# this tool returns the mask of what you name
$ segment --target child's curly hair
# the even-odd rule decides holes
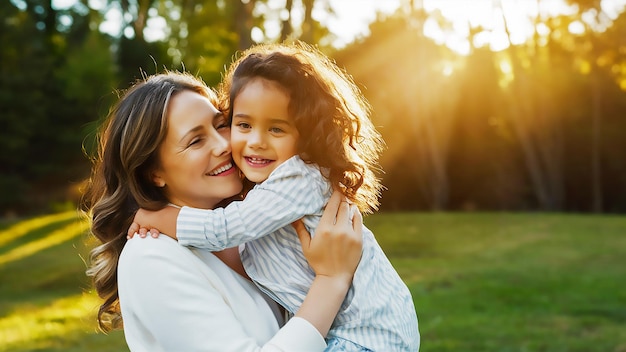
[[[289,111],[300,134],[298,149],[303,160],[329,170],[328,178],[334,189],[341,190],[349,200],[356,204],[362,212],[369,213],[378,208],[382,185],[374,173],[378,166],[378,160],[384,145],[382,138],[369,119],[370,107],[351,77],[320,51],[304,43],[299,42],[291,44],[261,44],[247,50],[231,65],[224,78],[219,90],[220,105],[225,111],[230,109],[234,100],[251,79],[261,78],[277,82],[290,95]]]

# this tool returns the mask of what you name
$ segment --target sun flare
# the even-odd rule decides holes
[[[450,25],[444,26],[432,16],[427,20],[424,26],[425,35],[429,36],[439,44],[444,44],[459,54],[468,55],[472,48],[487,47],[494,51],[500,51],[507,48],[512,44],[520,44],[526,41],[536,30],[533,22],[534,18],[567,13],[574,11],[573,7],[568,5],[562,0],[525,1],[507,0],[474,0],[470,2],[463,0],[423,0],[424,10],[429,13],[439,13]],[[471,30],[482,29],[470,38]]]

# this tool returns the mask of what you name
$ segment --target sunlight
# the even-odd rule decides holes
[[[487,46],[493,51],[505,50],[511,44],[521,44],[533,35],[535,29],[532,22],[533,17],[569,13],[574,10],[562,0],[544,0],[539,4],[533,1],[501,0],[502,7],[496,6],[494,0],[473,0],[470,6],[465,0],[423,0],[424,8],[429,14],[437,10],[452,24],[452,28],[444,30],[434,21],[425,24],[424,34],[439,43],[444,43],[452,50],[462,55],[469,55],[472,46],[478,48]],[[470,28],[478,28],[482,28],[482,32],[477,34],[470,44]],[[506,27],[504,19],[506,15]]]
[[[442,74],[446,77],[447,77],[451,76],[454,71],[453,63],[447,62],[443,64]]]
[[[573,34],[579,35],[583,35],[585,31],[585,28],[583,23],[579,21],[574,21],[568,25],[568,31]]]
[[[590,62],[586,60],[582,59],[578,60],[577,61],[579,70],[581,74],[586,75],[590,73],[591,71],[592,66]]]
[[[514,79],[514,74],[510,61],[507,59],[502,59],[499,64],[500,72],[502,73],[499,77],[498,85],[502,88],[506,88]]]
[[[0,246],[6,245],[5,244],[25,235],[32,231],[57,222],[61,222],[67,220],[77,217],[77,211],[68,211],[62,213],[44,216],[39,217],[19,222],[12,226],[4,230],[0,231]]]
[[[376,12],[380,12],[389,14],[398,8],[400,1],[394,0],[387,0],[383,1],[375,0],[343,0],[341,1],[330,1],[328,6],[332,8],[334,15],[329,15],[320,8],[314,7],[313,17],[321,22],[326,24],[331,32],[337,37],[332,44],[335,47],[340,48],[359,37],[369,35],[369,23],[376,19]]]
[[[2,265],[12,261],[18,260],[31,255],[37,252],[67,241],[84,233],[89,227],[89,223],[86,221],[79,220],[51,233],[45,237],[24,244],[4,254],[0,255],[0,265]],[[72,212],[73,216],[76,216],[75,212]]]
[[[73,332],[84,332],[88,330],[96,331],[95,315],[100,301],[96,295],[90,292],[55,300],[49,306],[41,308],[26,307],[18,309],[11,314],[0,318],[0,346],[6,348],[22,346],[26,343],[40,342],[53,339],[62,340]]]

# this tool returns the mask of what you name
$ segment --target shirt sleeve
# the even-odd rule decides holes
[[[278,332],[266,345],[267,346],[271,345],[275,349],[270,349],[267,351],[318,351],[326,349],[326,343],[315,327],[305,319],[298,317],[292,317]]]
[[[255,186],[247,195],[243,201],[234,201],[224,208],[212,210],[204,210],[186,207],[182,208],[177,219],[177,236],[179,243],[183,245],[209,249],[215,251],[240,245],[273,232],[307,215],[320,213],[326,201],[324,185],[318,172],[304,166],[301,160],[290,159],[276,169],[266,181]]]
[[[132,239],[144,242],[135,244],[135,248],[120,259],[119,270],[119,290],[127,343],[132,351],[143,351],[149,349],[146,343],[166,351],[310,351],[322,351],[326,345],[322,336],[308,321],[300,318],[291,320],[266,343],[260,347],[255,338],[248,335],[230,307],[242,303],[231,301],[231,297],[220,293],[219,280],[208,275],[211,271],[201,270],[186,256],[177,254],[175,248],[185,250],[174,242],[170,245],[159,239]],[[140,246],[148,248],[136,249]]]

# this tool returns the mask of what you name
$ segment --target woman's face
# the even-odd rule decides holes
[[[163,187],[165,195],[171,203],[181,206],[188,206],[205,209],[212,209],[221,200],[235,195],[241,191],[242,185],[237,169],[233,167],[230,144],[230,128],[226,117],[214,107],[206,97],[191,91],[182,91],[172,97],[169,104],[167,117],[168,121],[168,130],[165,138],[158,151],[159,160],[158,167],[153,173],[153,181],[158,187]]]

